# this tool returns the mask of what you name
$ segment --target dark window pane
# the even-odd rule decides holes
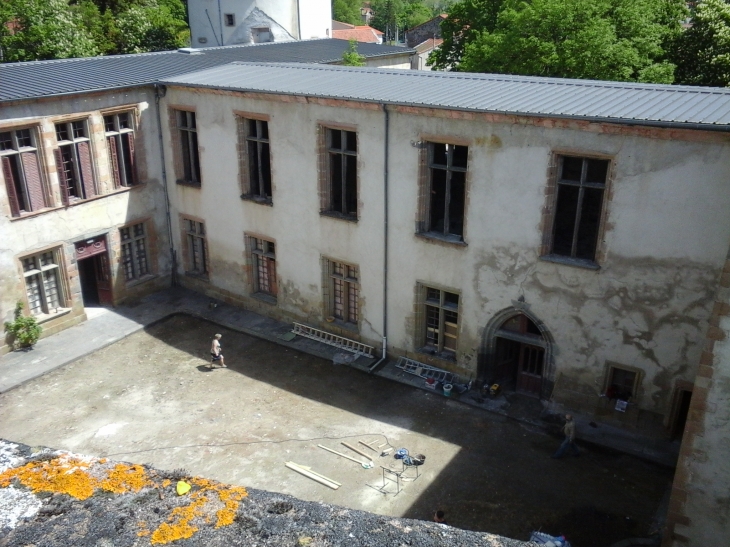
[[[74,138],[82,138],[86,136],[84,124],[82,121],[72,122],[72,126],[73,134]]]
[[[432,172],[430,206],[430,223],[429,230],[444,233],[444,227],[446,204],[446,171],[433,168]]]
[[[516,332],[522,332],[523,327],[522,318],[520,314],[509,319],[500,327],[501,329]]]
[[[269,149],[269,143],[261,143],[261,165],[263,178],[262,185],[263,183],[262,194],[268,197],[272,196],[271,181],[270,154]]]
[[[129,119],[129,114],[127,113],[123,113],[118,115],[119,125],[120,129],[127,129],[131,128],[131,125]]]
[[[199,160],[198,151],[198,142],[197,133],[191,133],[192,139],[192,144],[191,157],[193,161],[194,172],[195,176],[194,181],[199,182],[201,181],[201,177]]]
[[[608,161],[604,160],[587,160],[588,165],[587,168],[586,182],[599,183],[605,183],[608,166]]]
[[[19,148],[20,147],[32,147],[32,141],[30,131],[29,129],[24,129],[22,130],[18,130],[16,133]]]
[[[447,160],[446,145],[439,143],[431,143],[432,151],[432,160],[433,164],[447,166]]]
[[[259,195],[261,191],[259,176],[259,163],[257,142],[253,141],[248,141],[248,148],[249,169],[250,183],[250,192],[254,195]]]
[[[463,235],[464,204],[465,198],[465,172],[451,172],[450,194],[449,209],[449,226],[448,233],[456,235]]]
[[[105,129],[105,131],[110,132],[115,131],[114,121],[114,117],[110,115],[108,115],[103,117],[104,121]]]
[[[11,133],[9,132],[0,132],[0,150],[12,150],[13,148]]]
[[[56,124],[56,126],[57,140],[62,141],[70,140],[68,134],[67,125],[65,124]]]
[[[456,167],[465,168],[467,167],[468,147],[464,146],[453,146],[452,166]]]
[[[346,150],[353,152],[357,152],[357,140],[355,132],[348,131],[345,132],[346,136]]]
[[[188,112],[187,115],[188,119],[189,127],[193,129],[196,128],[196,114],[193,112]]]
[[[436,289],[428,288],[427,289],[427,300],[432,301],[438,304],[440,304],[440,291]]]
[[[552,253],[560,255],[571,256],[572,248],[573,235],[580,188],[569,185],[558,185],[558,194],[555,214]]]
[[[330,147],[334,149],[341,149],[342,145],[341,131],[337,130],[328,130],[330,137]]]
[[[526,324],[526,329],[528,333],[537,335],[541,335],[541,333],[539,329],[532,321],[527,318],[525,318]]]
[[[247,125],[248,129],[247,134],[250,137],[257,137],[258,134],[257,129],[257,121],[255,120],[247,120]]]
[[[342,212],[351,215],[357,215],[357,157],[348,155],[345,156],[346,166],[346,197],[346,210]]]
[[[583,160],[582,158],[568,157],[563,157],[562,170],[560,180],[574,181],[579,182],[581,179],[581,175]]]
[[[460,295],[452,293],[446,292],[444,294],[444,304],[445,306],[449,306],[458,307],[459,301],[459,296]]]
[[[181,135],[182,154],[184,173],[184,179],[188,181],[192,181],[192,161],[190,145],[189,133],[186,131],[180,131]]]
[[[578,229],[578,233],[576,253],[576,257],[591,260],[595,260],[595,254],[601,211],[603,190],[595,188],[585,188],[583,198],[581,216]]]
[[[334,153],[330,155],[330,172],[331,194],[331,210],[344,213],[342,200],[343,196],[342,179],[342,154]]]
[[[129,144],[129,133],[125,133],[114,139],[120,138],[122,147],[122,159],[124,163],[124,175],[125,179],[120,182],[125,186],[131,186],[134,182],[132,176],[133,169],[131,151]]]
[[[261,121],[259,122],[260,126],[259,137],[263,139],[267,139],[269,138],[268,129],[268,122],[266,121]]]

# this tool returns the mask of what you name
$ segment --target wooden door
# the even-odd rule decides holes
[[[521,344],[518,369],[517,390],[524,393],[538,397],[541,393],[543,375],[544,353],[544,349],[542,348],[525,344]]]
[[[108,256],[108,254],[106,253],[95,255],[95,269],[99,302],[101,304],[112,304],[113,300],[111,279]]]

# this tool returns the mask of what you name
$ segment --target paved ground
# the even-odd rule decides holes
[[[437,506],[446,510],[452,525],[526,540],[533,528],[568,535],[576,547],[607,546],[626,537],[648,535],[657,508],[671,480],[671,471],[622,454],[589,447],[580,458],[555,461],[548,457],[560,441],[538,428],[346,367],[186,316],[177,316],[0,395],[0,436],[31,445],[44,445],[170,469],[182,467],[197,475],[387,515],[427,519]],[[427,455],[420,479],[406,483],[398,496],[377,491],[383,479],[379,469],[366,470],[316,447],[318,442],[345,452],[339,441],[387,439],[391,444]],[[231,369],[208,371],[205,367],[209,340],[214,332],[223,332],[223,344]],[[307,466],[344,484],[334,492],[283,467],[288,459]],[[400,467],[390,458],[381,458],[375,464]]]

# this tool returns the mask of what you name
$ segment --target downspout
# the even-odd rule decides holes
[[[300,7],[300,1],[296,0],[297,16],[297,30],[298,40],[302,40],[301,32],[301,28]]]
[[[206,8],[205,13],[208,19],[211,29],[216,40],[216,42],[218,46],[222,45],[219,41],[218,37],[215,31],[214,26],[210,17],[208,10]]]
[[[389,112],[387,105],[383,104],[384,122],[384,159],[383,182],[383,211],[384,217],[383,230],[383,320],[382,353],[381,358],[368,369],[371,374],[387,359],[387,339],[388,317],[388,221],[389,217],[388,208],[389,172]]]
[[[221,46],[225,45],[224,40],[223,32],[222,15],[223,17],[221,6],[221,2],[222,1],[218,0],[219,23],[219,25],[221,40],[220,44]]]
[[[160,85],[154,83],[156,111],[158,127],[158,134],[161,164],[162,180],[165,199],[167,227],[168,229],[169,247],[171,263],[171,286],[176,286],[176,275],[177,271],[176,258],[173,242],[173,235],[171,221],[170,202],[169,198],[164,149],[161,120],[160,105]]]

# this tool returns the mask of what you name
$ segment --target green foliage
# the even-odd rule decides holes
[[[609,80],[673,83],[674,65],[667,59],[666,47],[679,34],[681,17],[687,11],[681,0],[533,0],[529,3],[518,0],[490,1],[468,0],[453,6],[449,19],[442,24],[442,34],[449,30],[441,52],[433,56],[438,68],[453,68],[466,71]],[[455,10],[460,16],[458,20],[451,20]],[[462,20],[461,13],[470,16]]]
[[[671,56],[677,67],[675,74],[677,83],[681,84],[725,87],[730,85],[730,4],[722,0],[704,0],[697,5],[692,18],[692,26],[679,36],[672,47]]]
[[[38,325],[34,316],[24,316],[22,312],[23,308],[22,302],[17,302],[14,314],[14,320],[11,322],[5,322],[5,332],[11,336],[11,341],[15,348],[19,348],[32,347],[38,340],[42,331],[42,327]]]
[[[0,5],[0,51],[3,61],[20,61],[89,56],[103,54],[135,53],[173,49],[189,44],[189,31],[186,21],[186,6],[182,0],[1,0]]]
[[[83,24],[81,16],[77,11],[70,8],[66,0],[3,0],[0,10],[0,51],[3,62],[53,59],[96,55],[99,51],[92,36]]]
[[[370,3],[373,11],[373,17],[370,22],[371,26],[387,34],[386,41],[395,39],[397,33],[400,37],[407,30],[426,22],[443,11],[448,2],[441,2],[418,0],[374,0]]]
[[[333,0],[332,7],[332,16],[334,20],[354,25],[361,25],[363,24],[360,10],[361,2],[357,0]]]
[[[357,41],[352,38],[349,42],[349,46],[347,51],[343,53],[342,58],[342,65],[347,66],[365,66],[365,57],[357,52]]]

